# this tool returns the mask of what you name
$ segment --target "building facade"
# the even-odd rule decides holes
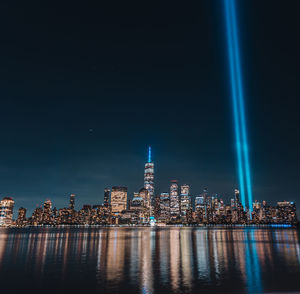
[[[162,193],[161,193],[159,198],[160,206],[160,211],[159,222],[168,223],[170,220],[170,197],[169,193],[165,192],[164,192]]]
[[[116,186],[112,187],[111,196],[111,209],[112,213],[120,213],[125,210],[127,209],[127,187],[123,187]]]
[[[10,197],[4,197],[3,200],[0,201],[0,225],[6,226],[12,224],[13,210],[14,204],[14,200]]]
[[[110,194],[110,190],[109,188],[105,188],[104,191],[104,204],[103,202],[105,208],[109,207],[109,200]]]
[[[188,213],[191,208],[191,201],[190,190],[190,186],[186,184],[181,186],[180,200],[181,206],[180,204],[181,216],[183,221],[186,222],[187,217]]]
[[[69,208],[72,210],[76,209],[75,208],[75,194],[71,194],[70,197]]]
[[[177,180],[173,180],[171,181],[170,190],[170,215],[171,221],[173,221],[177,220],[180,216],[180,199],[179,195],[178,186]]]

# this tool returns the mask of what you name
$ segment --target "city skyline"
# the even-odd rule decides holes
[[[200,223],[226,223],[263,222],[261,223],[274,222],[276,215],[288,215],[297,222],[296,207],[294,201],[288,201],[285,199],[276,200],[278,206],[274,207],[275,201],[269,203],[264,199],[256,199],[247,206],[242,201],[242,196],[238,186],[234,191],[234,196],[232,195],[228,198],[209,191],[207,187],[192,195],[190,184],[184,184],[175,179],[170,180],[168,191],[155,191],[155,166],[152,156],[151,146],[148,146],[147,157],[144,169],[144,182],[142,188],[136,188],[135,192],[129,195],[127,186],[121,186],[105,187],[103,195],[103,201],[94,203],[89,203],[85,202],[82,206],[77,215],[76,205],[76,194],[72,193],[70,195],[69,205],[62,208],[57,207],[50,199],[45,200],[41,205],[37,205],[30,218],[26,218],[27,208],[19,207],[17,221],[23,223],[26,219],[33,225],[59,223],[73,224],[77,223],[96,224],[114,224],[131,222],[139,224],[162,223],[181,223],[185,224]],[[4,197],[0,204],[0,224],[11,224],[15,202],[12,197]]]
[[[55,199],[51,202],[56,202],[58,207],[64,207],[66,197],[68,198],[70,194],[78,195],[79,204],[77,203],[78,208],[86,204],[99,205],[105,203],[105,195],[101,192],[109,187],[108,189],[120,186],[126,188],[126,202],[134,198],[134,193],[138,191],[142,186],[151,190],[157,189],[156,193],[150,195],[150,200],[152,195],[155,197],[160,197],[161,193],[168,192],[170,187],[168,183],[173,182],[178,185],[176,194],[179,197],[183,196],[180,190],[182,186],[188,184],[189,194],[192,198],[193,207],[197,196],[204,192],[203,191],[208,189],[210,194],[221,198],[228,202],[234,195],[234,190],[239,189],[238,185],[233,187],[231,192],[227,194],[220,192],[218,193],[214,191],[213,187],[209,187],[203,183],[200,190],[195,191],[192,184],[188,181],[184,182],[179,179],[169,178],[169,182],[163,184],[164,189],[159,188],[163,185],[160,185],[158,189],[153,187],[158,186],[154,181],[154,177],[152,173],[154,174],[154,162],[152,154],[152,147],[148,144],[147,153],[144,159],[145,164],[143,182],[140,186],[134,188],[128,189],[128,185],[115,183],[111,186],[101,183],[104,188],[99,193],[98,199],[87,197],[83,197],[87,195],[81,195],[75,191],[67,192],[59,194],[59,202],[55,196],[48,195],[43,198],[33,206],[31,203],[31,206],[21,205],[23,203],[12,195],[4,195],[0,193],[0,197],[12,197],[17,203],[18,207],[27,207],[27,212],[32,213],[35,208],[42,207],[44,202],[48,199]],[[279,201],[295,201],[295,199],[289,198],[282,198],[278,197],[268,201],[268,203],[274,204]],[[253,201],[261,201],[266,199],[254,197]],[[14,217],[18,216],[16,208],[14,211]],[[159,178],[156,177],[157,182],[160,182]],[[153,200],[151,200],[152,206],[154,206]],[[30,204],[31,200],[29,197],[28,201]],[[245,206],[249,207],[247,202]],[[141,176],[137,177],[141,179]],[[89,200],[93,199],[93,201]]]
[[[150,168],[154,169],[154,162],[152,154],[152,149],[150,145],[148,145],[147,152],[144,162],[145,162],[144,175],[144,183],[141,182],[141,185],[137,187],[129,189],[126,184],[121,185],[117,183],[115,183],[111,186],[101,183],[104,188],[99,193],[98,199],[92,198],[88,198],[84,197],[75,191],[68,192],[62,193],[58,196],[60,199],[58,202],[55,196],[54,197],[50,195],[40,199],[41,200],[34,205],[36,206],[27,206],[27,212],[32,213],[34,209],[38,207],[42,207],[44,202],[48,199],[56,199],[51,202],[56,202],[58,207],[64,207],[65,197],[69,197],[70,193],[72,196],[73,194],[78,196],[79,204],[77,202],[77,207],[87,204],[101,204],[105,203],[105,192],[103,195],[102,191],[108,189],[118,186],[122,186],[126,188],[127,198],[127,202],[134,197],[134,193],[139,191],[140,187],[150,188],[150,190],[154,190],[154,186],[158,184],[153,182],[154,176],[150,175],[150,187],[149,185],[149,164],[151,164]],[[184,182],[179,179],[174,179],[170,178],[169,181],[170,182],[178,183],[177,193],[179,198],[182,194],[180,190],[182,186],[188,184],[189,195],[193,198],[192,202],[194,207],[194,201],[196,197],[200,195],[203,191],[208,189],[210,194],[221,198],[229,202],[232,197],[234,197],[234,190],[240,188],[237,186],[233,186],[233,190],[229,194],[225,195],[224,193],[216,193],[212,187],[208,187],[204,184],[202,185],[200,190],[196,191],[193,189],[193,185],[188,181]],[[156,188],[158,192],[151,195],[155,197],[160,197],[161,193],[168,192],[170,187],[167,182],[164,185],[165,189]],[[275,198],[268,202],[273,204],[279,201],[285,200],[286,201],[295,201],[295,199],[287,198]],[[17,207],[26,207],[25,205],[21,205],[23,201],[20,201],[12,195],[4,195],[0,193],[0,197],[12,197],[16,202],[20,202]],[[254,197],[253,201],[261,201],[266,199],[260,199]],[[17,217],[17,211],[15,208],[14,212],[14,216]],[[29,197],[28,202],[30,203],[31,199]],[[159,177],[157,182],[160,182]],[[154,174],[153,170],[150,172]],[[154,206],[152,199],[152,206]],[[93,199],[93,201],[89,200]],[[299,209],[297,206],[297,210]]]

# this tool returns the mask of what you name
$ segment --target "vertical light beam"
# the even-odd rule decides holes
[[[251,176],[249,159],[248,142],[246,128],[246,123],[244,101],[242,82],[239,46],[237,28],[236,13],[235,0],[224,0],[224,4],[226,25],[227,42],[229,62],[231,85],[233,110],[237,152],[238,170],[240,189],[241,201],[245,209],[246,206],[246,192],[248,197],[248,206],[251,213],[252,210],[252,193]]]
[[[148,151],[148,161],[150,164],[151,160],[151,146],[149,146]]]

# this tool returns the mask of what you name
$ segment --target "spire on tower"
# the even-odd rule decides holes
[[[151,160],[151,146],[149,146],[148,151],[148,161],[150,164]]]

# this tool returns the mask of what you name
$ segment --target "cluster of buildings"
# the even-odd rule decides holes
[[[144,174],[144,186],[129,199],[128,194],[127,187],[123,187],[115,186],[110,189],[106,188],[104,191],[104,200],[102,205],[85,205],[79,210],[75,210],[75,194],[70,194],[69,206],[65,208],[57,209],[53,206],[50,200],[45,201],[42,207],[36,208],[30,217],[26,217],[26,209],[22,207],[19,210],[17,219],[13,221],[13,215],[14,199],[7,197],[0,201],[0,226],[34,226],[47,225],[51,226],[66,225],[119,225],[123,224],[134,225],[165,225],[172,224],[195,225],[218,224],[230,225],[239,224],[294,224],[298,223],[295,203],[286,201],[278,202],[276,206],[271,206],[265,201],[260,202],[255,201],[250,209],[243,206],[240,201],[240,195],[239,190],[235,190],[234,196],[228,204],[216,195],[210,195],[206,188],[200,195],[192,197],[190,191],[190,186],[186,184],[182,185],[178,184],[177,180],[171,180],[169,192],[163,192],[158,195],[155,194],[154,183],[154,164],[151,158],[151,147],[149,147],[148,156],[148,160],[145,165]]]

